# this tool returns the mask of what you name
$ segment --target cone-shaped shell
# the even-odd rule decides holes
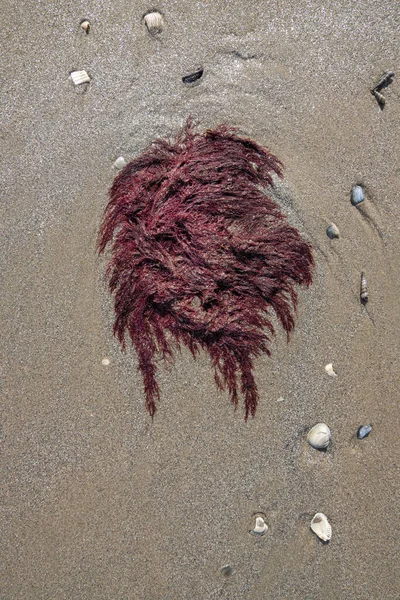
[[[327,517],[322,513],[316,513],[311,521],[310,526],[312,530],[322,541],[326,542],[330,540],[332,536],[332,530],[331,526],[328,521]]]
[[[268,526],[267,525],[262,517],[257,517],[256,519],[256,523],[255,528],[250,532],[254,535],[260,535],[260,536],[264,535],[267,531],[268,530]]]
[[[311,428],[307,435],[307,442],[313,447],[317,449],[325,449],[329,444],[331,436],[331,432],[329,427],[324,423],[318,423],[313,427]]]

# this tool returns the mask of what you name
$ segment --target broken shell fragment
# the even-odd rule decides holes
[[[85,33],[88,34],[90,30],[91,24],[90,26],[90,22],[86,19],[85,19],[80,22],[80,26]]]
[[[108,366],[110,365],[110,361],[109,358],[106,357],[102,359],[101,364],[104,366]]]
[[[74,71],[70,73],[70,76],[75,86],[77,86],[84,83],[90,83],[90,78],[86,71],[84,70],[80,70],[82,71]]]
[[[193,84],[197,82],[203,76],[204,70],[201,68],[199,69],[193,73],[183,77],[182,78],[183,83],[187,85]]]
[[[361,425],[358,430],[357,433],[357,438],[359,439],[363,439],[368,436],[372,429],[372,426],[370,425]]]
[[[232,566],[228,564],[223,566],[220,569],[221,574],[225,576],[226,577],[228,577],[234,573],[234,570]]]
[[[363,305],[367,304],[368,300],[367,280],[364,272],[361,273],[360,295],[360,300]]]
[[[313,448],[320,449],[324,449],[328,447],[331,437],[331,432],[329,427],[324,423],[318,423],[310,429],[307,435],[307,441]]]
[[[334,224],[332,223],[326,230],[326,232],[327,236],[331,239],[339,238],[339,231],[338,227]]]
[[[267,525],[262,517],[257,517],[256,519],[256,523],[255,527],[250,533],[257,536],[264,536],[268,529]]]
[[[336,377],[337,375],[333,368],[333,364],[331,363],[330,363],[325,366],[325,370],[328,375],[332,377]]]
[[[117,158],[114,163],[114,167],[119,170],[123,169],[125,167],[127,163],[123,156],[121,156]]]
[[[382,109],[385,105],[385,101],[386,102],[385,98],[381,93],[376,90],[374,90],[373,93],[378,103]]]
[[[154,11],[149,13],[144,16],[144,21],[148,30],[150,34],[154,35],[162,32],[164,24],[163,16],[158,11]]]
[[[364,201],[364,192],[362,186],[358,185],[354,185],[352,189],[351,196],[351,202],[353,206],[357,206],[359,204]]]
[[[311,521],[310,526],[312,530],[322,541],[326,542],[330,540],[332,536],[332,530],[331,526],[328,521],[327,517],[322,513],[316,513]]]

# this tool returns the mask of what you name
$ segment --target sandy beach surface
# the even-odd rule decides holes
[[[398,552],[399,397],[400,121],[400,23],[397,3],[392,1],[161,1],[155,6],[139,0],[109,0],[52,2],[3,0],[1,7],[1,271],[1,390],[0,599],[269,600],[399,600]],[[103,278],[107,259],[96,255],[96,237],[119,155],[132,160],[156,137],[173,135],[183,124],[191,114],[203,129],[227,121],[272,150],[285,164],[285,182],[276,195],[285,213],[314,247],[316,268],[313,286],[300,292],[296,327],[289,344],[279,329],[272,343],[272,356],[257,359],[255,373],[262,399],[255,418],[244,422],[242,406],[235,412],[226,393],[216,391],[208,356],[202,353],[196,361],[184,349],[171,369],[158,365],[162,400],[153,423],[146,412],[136,356],[130,349],[124,354],[112,335],[113,303]],[[331,427],[333,442],[325,454],[314,450],[304,441],[307,429],[321,420]],[[326,513],[334,531],[330,542],[324,545],[308,528],[315,512]],[[166,26],[160,36],[149,36],[142,16],[153,7],[163,11]],[[369,90],[389,68],[397,73],[392,84],[382,91],[387,101],[382,111]],[[86,91],[74,88],[68,73],[85,68],[92,80]],[[263,513],[270,530],[261,539],[249,535],[257,513]],[[358,210],[349,203],[353,184],[362,183],[367,198]],[[359,302],[360,271],[368,278],[369,302],[365,309]],[[187,87],[181,78],[201,67],[205,70],[199,86]],[[372,434],[363,440],[354,438],[359,424],[373,424]],[[340,229],[340,239],[330,241],[324,230],[333,221]],[[88,36],[78,26],[84,17],[92,23]],[[326,363],[333,363],[337,378],[324,373]]]

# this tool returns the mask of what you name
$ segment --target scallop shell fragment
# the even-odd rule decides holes
[[[75,86],[82,85],[80,84],[86,83],[90,83],[90,78],[88,74],[85,70],[80,70],[82,71],[74,71],[70,73],[70,76]]]
[[[351,202],[353,206],[357,206],[359,204],[364,201],[364,192],[362,186],[358,185],[356,185],[352,188],[351,197]]]
[[[163,16],[158,11],[154,11],[149,13],[144,16],[144,21],[148,30],[150,34],[154,35],[162,32],[164,24]]]
[[[324,449],[328,447],[331,437],[331,432],[329,427],[324,423],[318,423],[310,429],[307,435],[307,441],[313,448],[318,449]]]
[[[337,377],[337,375],[333,368],[333,364],[331,363],[330,363],[325,366],[325,370],[328,375],[332,377]]]
[[[327,517],[322,513],[316,513],[311,521],[310,525],[311,529],[322,541],[327,542],[331,539],[332,535],[332,528],[328,521]]]
[[[256,519],[256,523],[255,528],[250,532],[254,535],[259,536],[264,536],[268,529],[267,525],[262,517],[257,517]]]

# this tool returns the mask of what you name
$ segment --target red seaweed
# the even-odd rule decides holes
[[[242,135],[235,129],[225,125],[199,133],[190,118],[183,129],[172,141],[157,139],[139,156],[130,162],[115,178],[99,235],[98,248],[101,254],[112,243],[112,257],[107,269],[110,290],[115,296],[115,315],[114,332],[124,349],[127,332],[138,357],[138,366],[143,378],[147,410],[153,416],[160,397],[155,360],[157,355],[168,361],[173,360],[173,350],[185,344],[194,356],[203,348],[210,355],[218,388],[228,390],[233,404],[237,406],[240,392],[244,398],[245,418],[255,414],[259,396],[253,373],[254,359],[265,353],[270,356],[270,338],[275,333],[270,314],[273,310],[288,336],[293,328],[297,301],[296,284],[311,285],[313,263],[312,248],[288,222],[278,206],[266,193],[273,185],[272,174],[282,177],[282,163],[266,149]]]

